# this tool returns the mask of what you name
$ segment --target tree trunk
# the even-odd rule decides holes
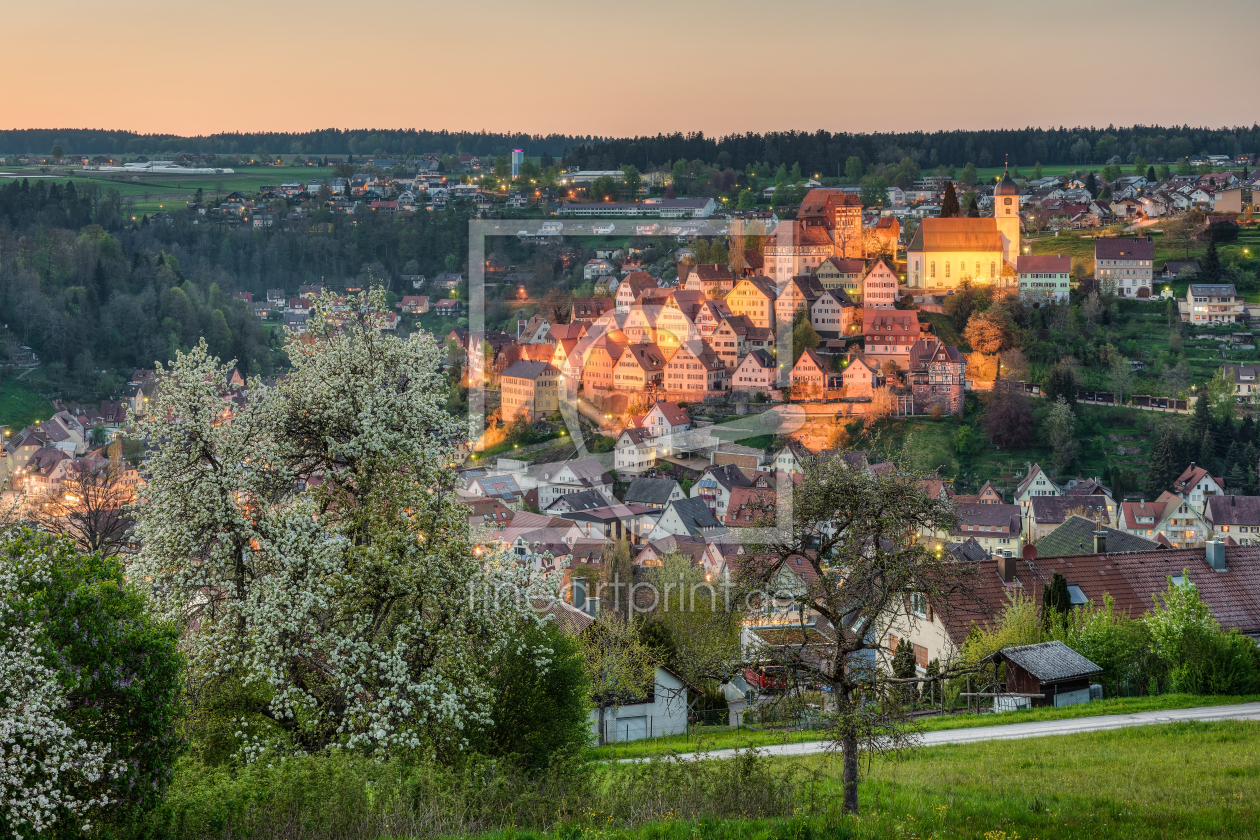
[[[605,712],[607,707],[601,703],[598,708],[598,745],[603,747],[607,742],[605,724]]]
[[[843,799],[842,808],[844,813],[859,814],[858,793],[858,762],[857,735],[851,728],[847,728],[841,739],[841,744],[843,752]]]

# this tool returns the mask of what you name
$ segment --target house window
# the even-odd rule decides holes
[[[930,266],[930,277],[935,278],[936,276],[936,265],[935,261],[931,261]]]
[[[995,262],[991,260],[990,267],[990,277],[995,279],[996,275]]]
[[[912,593],[910,601],[911,612],[918,617],[926,617],[927,611],[927,604],[925,595],[921,593]]]
[[[950,278],[950,262],[946,261],[944,265],[944,274],[945,278]]]

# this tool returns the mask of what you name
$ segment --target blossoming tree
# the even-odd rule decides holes
[[[286,346],[293,370],[271,388],[254,378],[234,400],[222,387],[230,368],[210,356],[204,344],[176,358],[163,375],[143,431],[158,447],[143,467],[148,481],[135,512],[140,549],[131,569],[149,584],[162,611],[182,622],[189,665],[189,695],[194,707],[218,704],[233,691],[247,726],[230,733],[246,760],[263,749],[310,751],[334,747],[389,751],[459,749],[471,727],[484,725],[490,697],[485,664],[509,642],[507,628],[523,617],[538,586],[527,569],[472,545],[465,512],[456,500],[452,461],[463,432],[442,406],[446,389],[439,373],[442,350],[427,333],[402,339],[380,333],[384,296],[378,289],[343,301],[326,294],[314,303],[306,335],[289,334]]]

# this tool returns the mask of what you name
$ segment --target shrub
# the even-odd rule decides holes
[[[328,755],[288,757],[273,764],[210,767],[189,756],[180,763],[165,803],[152,813],[135,836],[166,840],[286,839],[299,836],[307,840],[387,836],[426,838],[503,831],[514,832],[556,830],[558,836],[580,835],[582,826],[631,826],[654,820],[744,817],[789,817],[798,806],[811,804],[791,769],[778,773],[766,758],[750,751],[733,760],[700,762],[658,759],[640,764],[604,767],[575,760],[556,762],[542,770],[528,770],[507,761],[474,759],[449,768],[433,763],[409,764],[400,759],[377,762],[344,751]]]
[[[1143,620],[1151,635],[1155,652],[1166,670],[1166,685],[1170,691],[1200,694],[1244,694],[1254,692],[1260,682],[1260,661],[1255,644],[1236,630],[1225,632],[1199,597],[1197,589],[1183,572],[1181,584],[1170,584],[1167,590],[1155,599],[1155,607]]]
[[[492,754],[513,757],[527,767],[536,768],[546,766],[558,755],[574,753],[586,747],[592,738],[589,720],[590,685],[584,669],[578,644],[550,622],[540,627],[531,623],[521,628],[519,643],[500,652],[492,669],[494,696],[491,727],[483,733],[484,744]]]

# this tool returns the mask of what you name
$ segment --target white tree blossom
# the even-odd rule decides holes
[[[0,827],[6,827],[20,840],[24,832],[43,833],[64,816],[86,819],[94,809],[107,803],[103,796],[94,798],[77,795],[78,789],[95,782],[112,769],[107,759],[108,746],[84,741],[57,715],[68,703],[56,671],[46,661],[46,640],[41,637],[34,612],[23,604],[23,584],[47,578],[41,555],[0,557]]]
[[[262,711],[299,751],[339,746],[389,750],[461,745],[468,726],[485,722],[490,692],[485,672],[493,653],[508,642],[506,631],[542,589],[528,568],[474,546],[454,486],[454,444],[464,437],[457,421],[443,410],[442,351],[427,333],[400,339],[375,329],[384,299],[376,290],[343,303],[325,295],[313,306],[310,334],[289,336],[286,346],[294,371],[271,389],[251,378],[243,401],[226,401],[220,393],[230,367],[209,356],[204,344],[177,358],[164,373],[143,430],[158,449],[144,464],[147,482],[136,510],[140,550],[131,571],[151,584],[160,611],[184,623],[192,699],[229,679],[267,688]]]

